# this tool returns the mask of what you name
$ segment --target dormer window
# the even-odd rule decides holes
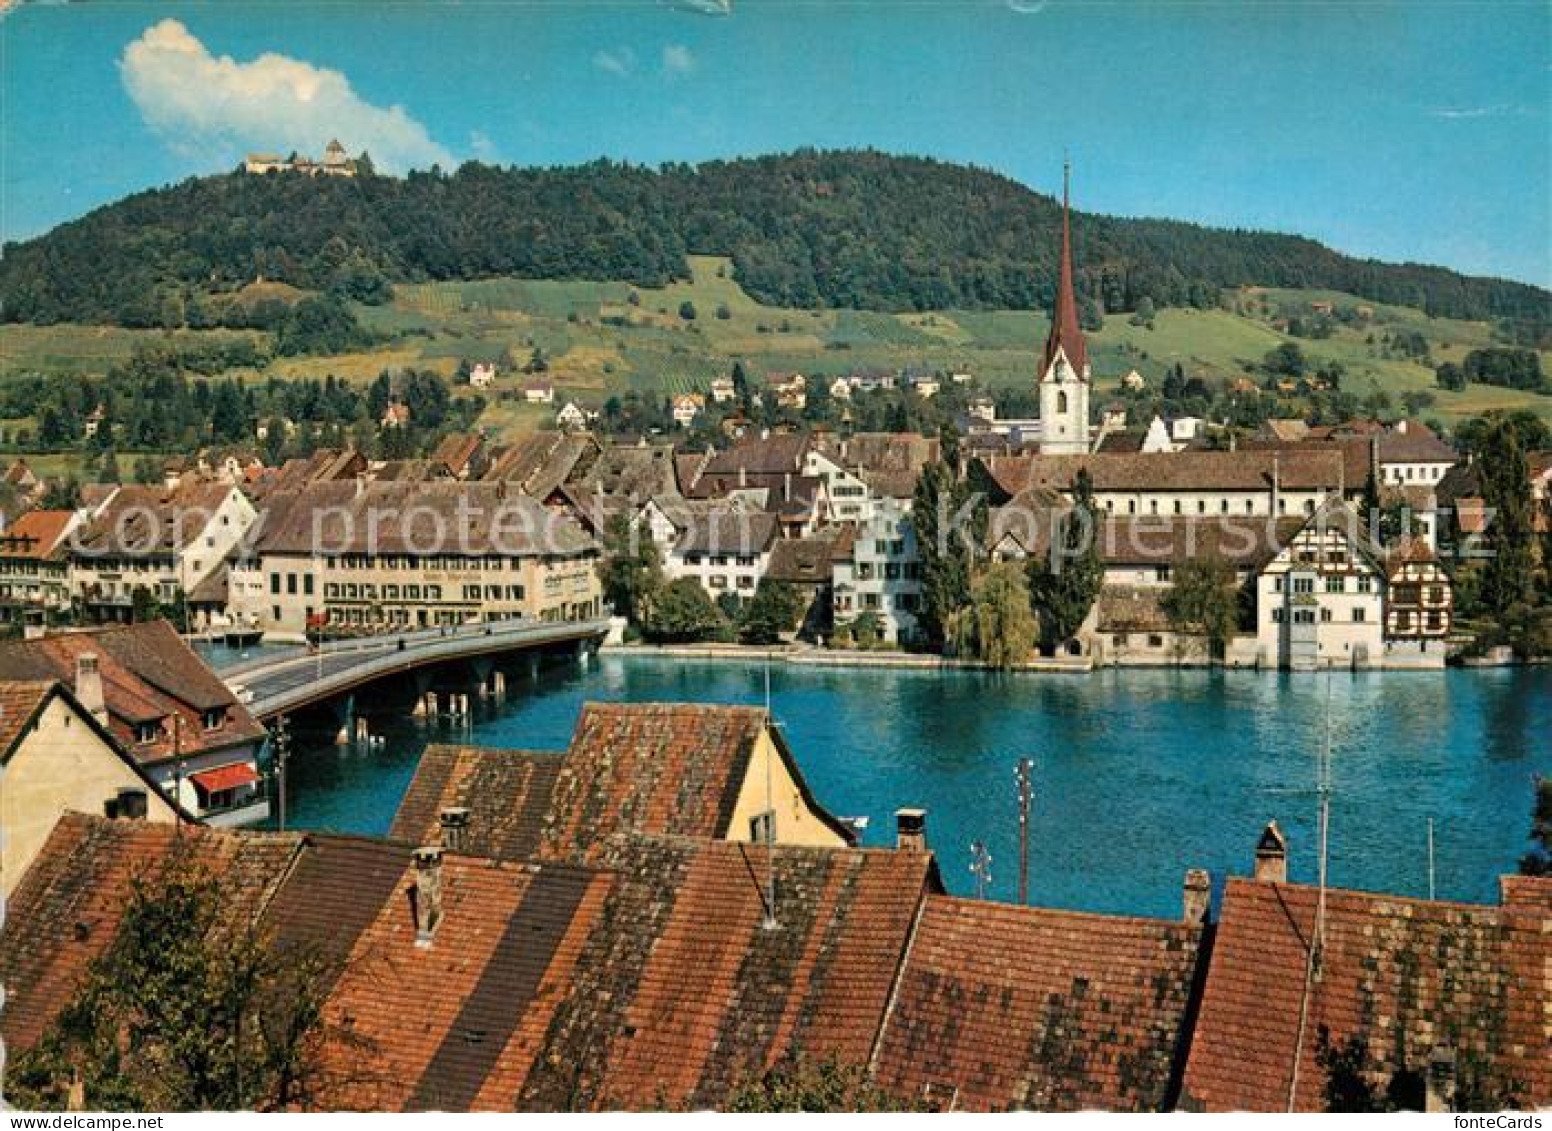
[[[162,729],[160,720],[145,722],[135,724],[135,738],[138,743],[150,743],[156,741],[162,733]]]
[[[227,714],[227,707],[214,707],[202,712],[202,724],[207,731],[219,729],[226,722]]]

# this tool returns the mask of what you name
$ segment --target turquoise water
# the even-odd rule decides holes
[[[1274,816],[1289,836],[1292,878],[1315,877],[1316,769],[1326,716],[1326,677],[1140,669],[1073,676],[818,669],[777,664],[770,669],[774,711],[816,795],[837,815],[870,817],[864,843],[889,844],[895,808],[915,804],[929,809],[928,834],[950,890],[972,892],[968,845],[982,838],[993,854],[991,895],[1013,899],[1017,876],[1016,759],[1034,759],[1036,793],[1031,832],[1031,900],[1040,904],[1098,911],[1175,916],[1185,868],[1246,873],[1261,826]],[[1552,670],[1499,670],[1339,675],[1330,679],[1333,787],[1330,868],[1333,884],[1416,895],[1427,893],[1427,820],[1434,819],[1437,894],[1442,898],[1496,902],[1496,876],[1512,867],[1526,846],[1533,772],[1552,773]],[[606,655],[585,672],[569,667],[515,683],[506,703],[463,729],[403,722],[380,748],[323,747],[301,751],[292,761],[291,825],[383,833],[428,738],[537,749],[562,749],[584,700],[760,702],[763,672],[727,664]]]

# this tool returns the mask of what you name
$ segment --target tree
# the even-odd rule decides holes
[[[912,1110],[911,1105],[874,1083],[863,1066],[842,1064],[832,1057],[817,1061],[799,1057],[785,1060],[766,1071],[745,1081],[730,1097],[726,1110],[739,1113],[807,1112],[812,1113],[857,1112],[891,1112]]]
[[[1506,419],[1497,419],[1484,434],[1478,467],[1483,499],[1490,516],[1483,541],[1489,556],[1483,569],[1482,598],[1487,608],[1500,616],[1530,599],[1534,577],[1534,512],[1526,454],[1515,426]]]
[[[752,599],[744,610],[740,630],[741,639],[748,644],[766,645],[778,643],[783,634],[792,631],[804,610],[804,602],[799,591],[790,583],[766,578],[761,580]]]
[[[1057,519],[1048,555],[1031,557],[1028,564],[1028,577],[1033,606],[1042,619],[1042,640],[1049,647],[1055,647],[1072,638],[1084,621],[1098,596],[1103,579],[1103,566],[1100,559],[1096,509],[1089,474],[1084,470],[1079,472],[1073,487],[1073,507]]]
[[[1172,627],[1176,630],[1206,636],[1211,656],[1220,657],[1238,627],[1240,611],[1239,593],[1233,566],[1219,554],[1186,559],[1176,568],[1171,588],[1161,601],[1161,606]]]
[[[975,580],[970,606],[958,613],[953,626],[957,653],[971,656],[996,669],[1008,670],[1026,661],[1039,636],[1039,623],[1031,608],[1029,591],[1024,572],[1016,562],[994,564]]]
[[[675,580],[666,586],[651,604],[642,627],[644,637],[655,643],[691,643],[715,638],[725,633],[726,621],[696,579],[686,577]]]
[[[203,868],[192,837],[178,845],[159,869],[133,879],[121,925],[107,949],[92,963],[78,991],[39,1041],[17,1059],[6,1078],[11,1097],[25,1107],[64,1110],[79,1087],[90,1110],[277,1110],[306,1103],[319,1085],[318,1052],[327,1031],[321,1020],[326,966],[317,953],[298,946],[282,946],[263,930],[238,894]]]
[[[1443,362],[1435,370],[1437,384],[1442,389],[1455,392],[1464,391],[1468,383],[1468,379],[1464,370],[1453,362]]]
[[[688,300],[683,300],[678,309],[678,313],[681,320],[688,321],[692,321],[696,319],[697,315],[697,311],[692,301]]]
[[[967,486],[957,480],[952,469],[942,461],[927,465],[920,474],[915,491],[910,520],[914,528],[921,564],[922,604],[917,623],[927,645],[940,651],[949,640],[949,627],[955,615],[971,601],[971,577],[975,558],[984,537],[986,514],[984,496],[970,494]]]
[[[640,626],[645,612],[665,584],[660,553],[654,541],[624,515],[616,515],[608,521],[605,528],[599,572],[604,597],[614,611]]]
[[[1522,875],[1537,876],[1552,876],[1552,778],[1539,776],[1534,777],[1534,799],[1530,838],[1533,843],[1532,849],[1521,859],[1519,869]]]

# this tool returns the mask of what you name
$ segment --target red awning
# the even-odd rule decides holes
[[[220,767],[191,774],[191,780],[207,794],[234,789],[241,786],[259,782],[260,777],[251,764],[244,762]]]

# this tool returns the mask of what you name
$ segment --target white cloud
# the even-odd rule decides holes
[[[662,53],[662,65],[664,72],[670,75],[680,75],[687,74],[695,68],[695,60],[690,50],[682,44],[671,44],[664,47]]]
[[[635,65],[635,54],[629,47],[621,47],[615,50],[600,50],[593,56],[592,63],[595,68],[619,76],[624,76],[631,73]]]
[[[731,15],[733,8],[733,0],[678,0],[675,6],[685,10],[707,15],[718,16]]]
[[[265,53],[246,63],[214,55],[177,20],[163,19],[126,47],[120,65],[123,82],[147,124],[176,152],[201,161],[229,160],[246,149],[320,155],[325,143],[336,136],[350,152],[369,151],[377,168],[391,173],[438,163],[451,168],[457,161],[402,106],[378,107],[359,98],[344,74],[276,53]]]

